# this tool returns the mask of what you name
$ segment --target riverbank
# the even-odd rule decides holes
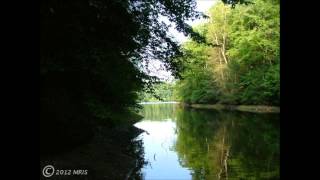
[[[280,107],[276,106],[257,105],[233,105],[215,104],[192,104],[180,103],[181,105],[185,107],[189,107],[197,109],[206,109],[225,110],[233,110],[246,112],[259,113],[280,113]]]
[[[150,101],[148,102],[143,102],[137,103],[141,105],[148,104],[177,104],[180,102],[174,101]]]
[[[54,175],[50,178],[55,179],[113,179],[123,179],[134,178],[139,175],[137,173],[144,163],[143,156],[143,148],[141,142],[133,140],[143,131],[132,125],[143,117],[134,113],[130,113],[128,114],[122,114],[121,117],[126,117],[126,120],[115,119],[122,122],[116,125],[108,126],[107,124],[99,126],[95,128],[95,134],[93,138],[90,142],[75,148],[71,151],[53,156],[42,158],[40,162],[40,167],[42,168],[47,165],[53,165],[56,170],[80,169],[87,170],[87,175],[76,175],[72,176],[68,175],[62,175],[58,176]],[[41,178],[45,179],[42,175]]]

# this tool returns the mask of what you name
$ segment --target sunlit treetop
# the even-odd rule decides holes
[[[235,7],[236,4],[248,4],[252,3],[252,0],[222,0],[223,3],[227,4],[231,4],[233,8],[234,7]]]

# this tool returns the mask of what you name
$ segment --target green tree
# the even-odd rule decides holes
[[[166,17],[171,21],[175,22],[178,30],[197,39],[202,39],[185,22],[186,20],[195,19],[202,15],[194,10],[197,3],[193,0],[183,0],[178,3],[174,1],[160,0],[82,0],[74,1],[42,0],[40,6],[41,19],[40,24],[40,76],[41,82],[40,97],[41,113],[40,117],[41,141],[41,150],[61,150],[67,146],[82,143],[92,135],[95,125],[100,121],[107,122],[117,114],[122,114],[130,108],[135,107],[138,96],[137,92],[146,89],[150,89],[151,84],[157,79],[144,73],[140,69],[142,62],[151,59],[158,59],[164,62],[173,75],[179,76],[179,62],[171,60],[181,54],[178,44],[171,39],[168,34],[168,25],[159,20],[160,15]]]
[[[184,48],[184,69],[182,76],[183,80],[179,81],[177,85],[178,90],[177,92],[179,99],[188,103],[197,103],[212,102],[212,103],[216,102],[219,92],[216,86],[214,81],[212,72],[207,60],[209,55],[208,48],[205,44],[200,44],[192,41],[185,43]]]
[[[239,90],[238,94],[242,103],[251,104],[279,104],[280,92],[280,32],[279,1],[271,1],[255,0],[253,5],[243,6],[237,6],[232,14],[230,18],[231,26],[230,40],[231,44],[228,53],[233,63],[230,67],[230,71],[237,77],[235,87]]]
[[[146,92],[144,91],[139,94],[139,97],[140,101],[146,102],[159,101],[175,101],[176,99],[173,92],[174,92],[174,90],[175,82],[161,82],[159,83],[154,85],[153,87],[154,91],[152,92]]]
[[[206,38],[207,44],[191,41],[186,43],[183,47],[184,56],[179,59],[183,59],[184,70],[182,74],[183,78],[178,84],[177,88],[179,93],[180,99],[188,103],[207,103],[218,102],[228,104],[256,104],[279,105],[280,93],[280,38],[279,25],[280,21],[279,12],[279,1],[272,1],[256,0],[251,3],[246,5],[238,5],[233,8],[222,3],[217,4],[208,11],[210,19],[205,23],[195,29]]]

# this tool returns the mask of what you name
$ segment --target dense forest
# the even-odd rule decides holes
[[[182,80],[179,81],[176,88],[178,92],[177,96],[180,101],[191,103],[209,103],[262,105],[280,105],[280,23],[279,0],[255,0],[251,3],[246,5],[238,5],[234,7],[221,3],[217,4],[209,10],[208,14],[210,18],[204,23],[193,28],[199,33],[206,38],[206,43],[200,43],[191,40],[183,44],[183,50],[184,56],[181,57],[183,64]]]
[[[156,77],[148,75],[141,70],[142,62],[147,62],[151,59],[158,59],[162,61],[175,77],[179,77],[180,65],[175,59],[182,54],[178,44],[167,33],[168,25],[159,20],[159,16],[167,17],[171,22],[175,22],[177,30],[200,42],[201,38],[185,21],[202,17],[201,13],[194,11],[196,4],[195,0],[184,0],[179,2],[163,0],[84,0],[74,1],[42,0],[40,7],[41,22],[40,27],[40,77],[41,81],[40,98],[41,113],[40,118],[40,138],[42,154],[54,153],[84,142],[92,136],[100,122],[106,123],[117,120],[118,114],[128,118],[128,111],[137,106],[138,92],[143,91],[152,91],[152,84],[158,81]]]

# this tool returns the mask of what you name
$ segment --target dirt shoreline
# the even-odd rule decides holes
[[[258,105],[233,105],[215,104],[191,104],[181,103],[182,106],[189,107],[197,109],[206,109],[225,110],[233,110],[246,112],[259,113],[280,113],[280,107],[276,106]]]

